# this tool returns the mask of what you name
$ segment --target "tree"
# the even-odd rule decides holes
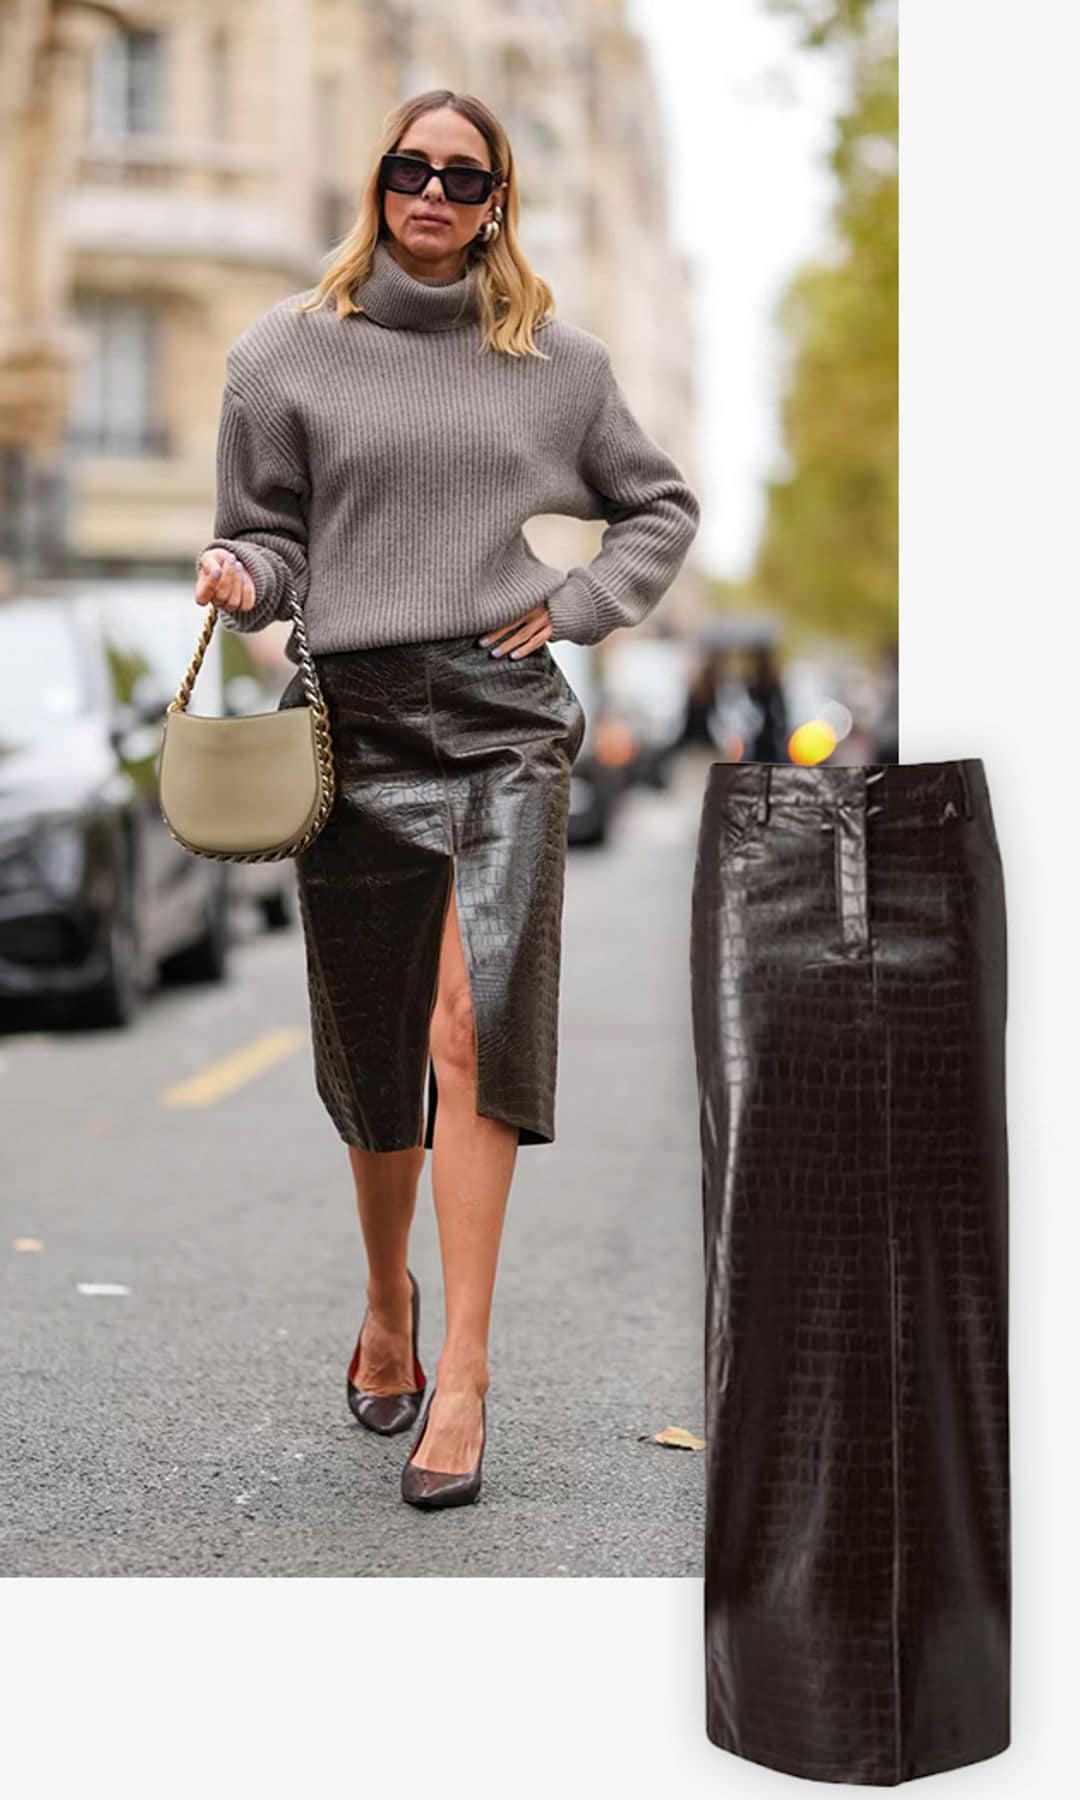
[[[888,10],[867,0],[767,0],[770,10],[798,17],[809,45],[847,43],[852,65],[852,100],[838,122],[831,163],[839,186],[833,221],[837,252],[833,260],[803,267],[793,279],[778,311],[778,321],[789,346],[788,374],[781,407],[787,467],[769,484],[764,531],[751,584],[754,599],[766,601],[802,624],[874,640],[894,629],[897,603],[898,407],[898,54]]]
[[[878,0],[766,0],[766,10],[776,15],[790,17],[800,25],[802,45],[808,48],[819,48],[862,37],[874,25],[895,20],[895,8]]]

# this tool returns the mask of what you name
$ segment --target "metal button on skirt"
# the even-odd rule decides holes
[[[380,1152],[432,1144],[439,1091],[428,1047],[443,929],[453,887],[476,1027],[478,1112],[517,1127],[521,1145],[554,1141],[561,930],[571,771],[585,733],[585,711],[546,644],[520,659],[495,657],[471,635],[321,655],[315,659],[330,719],[336,778],[336,798],[323,830],[295,860],[307,969],[316,1088],[340,1136],[348,1144]],[[299,669],[279,700],[278,710],[306,701]]]
[[[982,761],[836,767],[713,764],[702,805],[692,901],[691,990],[699,1086],[706,1294],[705,1626],[707,1734],[718,1746],[774,1768],[820,1780],[887,1785],[994,1756],[1010,1743],[1010,1502],[1007,1350],[1006,911],[1000,854]]]

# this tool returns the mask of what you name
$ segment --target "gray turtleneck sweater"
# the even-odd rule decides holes
[[[677,467],[638,424],[614,375],[605,343],[582,328],[550,316],[534,330],[546,358],[508,356],[483,346],[474,278],[433,285],[408,275],[381,240],[368,279],[356,293],[364,313],[338,320],[331,301],[311,313],[293,310],[311,289],[282,299],[250,325],[228,349],[217,453],[216,534],[205,546],[230,548],[253,577],[256,604],[249,612],[220,612],[223,624],[247,633],[289,615],[282,563],[292,570],[313,654],[487,631],[546,601],[555,637],[590,644],[643,619],[671,586],[696,532],[701,507]],[[609,522],[597,555],[566,575],[534,557],[521,531],[528,517],[548,513]],[[285,655],[298,662],[292,636]]]

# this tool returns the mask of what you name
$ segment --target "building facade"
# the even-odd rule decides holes
[[[285,294],[312,284],[350,222],[383,119],[401,97],[445,85],[482,95],[503,119],[514,145],[522,191],[522,234],[527,256],[555,289],[559,313],[602,335],[640,418],[694,480],[694,375],[689,276],[668,238],[660,114],[643,45],[626,23],[624,0],[236,0],[226,9],[203,0],[139,0],[69,48],[43,131],[62,140],[51,158],[51,203],[43,224],[55,376],[41,379],[36,453],[57,474],[69,568],[85,572],[183,573],[212,528],[214,451],[226,348],[252,318]],[[527,529],[538,555],[563,567],[593,554],[602,530],[576,521],[538,519]],[[696,582],[690,567],[671,596],[676,616],[692,617]],[[18,277],[11,221],[0,285],[9,295]]]

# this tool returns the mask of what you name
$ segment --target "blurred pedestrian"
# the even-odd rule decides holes
[[[787,762],[787,746],[789,731],[787,710],[781,676],[771,647],[760,645],[752,652],[747,680],[747,692],[760,718],[746,760],[767,763]]]

